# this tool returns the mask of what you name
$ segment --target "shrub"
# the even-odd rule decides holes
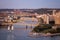
[[[45,30],[53,28],[52,27],[52,26],[48,24],[42,24],[37,26],[32,30],[35,32],[40,32]]]

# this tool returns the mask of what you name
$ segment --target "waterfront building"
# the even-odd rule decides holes
[[[60,11],[59,12],[55,12],[57,13],[54,15],[55,20],[55,24],[60,24]]]
[[[6,16],[7,18],[8,14],[2,13],[0,13],[0,21],[1,23],[4,22],[5,18]]]

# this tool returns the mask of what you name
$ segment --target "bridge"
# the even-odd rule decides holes
[[[31,28],[37,26],[39,24],[34,24],[22,23],[13,23],[15,24],[8,26],[8,30],[14,30],[14,26],[12,25],[22,25],[26,27],[25,28],[26,30],[29,26]]]
[[[7,25],[7,29],[10,30],[14,30],[14,25],[20,25],[18,26],[22,25],[26,27],[24,28],[30,27],[32,27],[30,28],[34,27],[38,25],[38,22],[37,23],[33,23],[33,22],[38,20],[35,18],[30,18],[26,17],[28,18],[23,17],[16,23],[11,22],[9,23],[3,23],[0,25]],[[27,22],[24,22],[28,20],[31,20],[32,23],[25,23]],[[34,20],[35,21],[33,21],[33,20]]]

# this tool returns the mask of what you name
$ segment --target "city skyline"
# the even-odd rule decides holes
[[[60,4],[59,6],[60,2],[60,0],[0,0],[0,9],[27,9],[25,8],[30,9],[44,8],[60,8]]]

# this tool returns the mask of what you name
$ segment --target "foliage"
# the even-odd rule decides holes
[[[52,25],[48,24],[43,24],[36,26],[33,30],[34,32],[41,33],[60,33],[60,28],[54,29],[52,29]]]
[[[51,29],[51,25],[47,24],[43,24],[36,26],[33,30],[33,31],[38,32],[45,31],[43,30]]]

